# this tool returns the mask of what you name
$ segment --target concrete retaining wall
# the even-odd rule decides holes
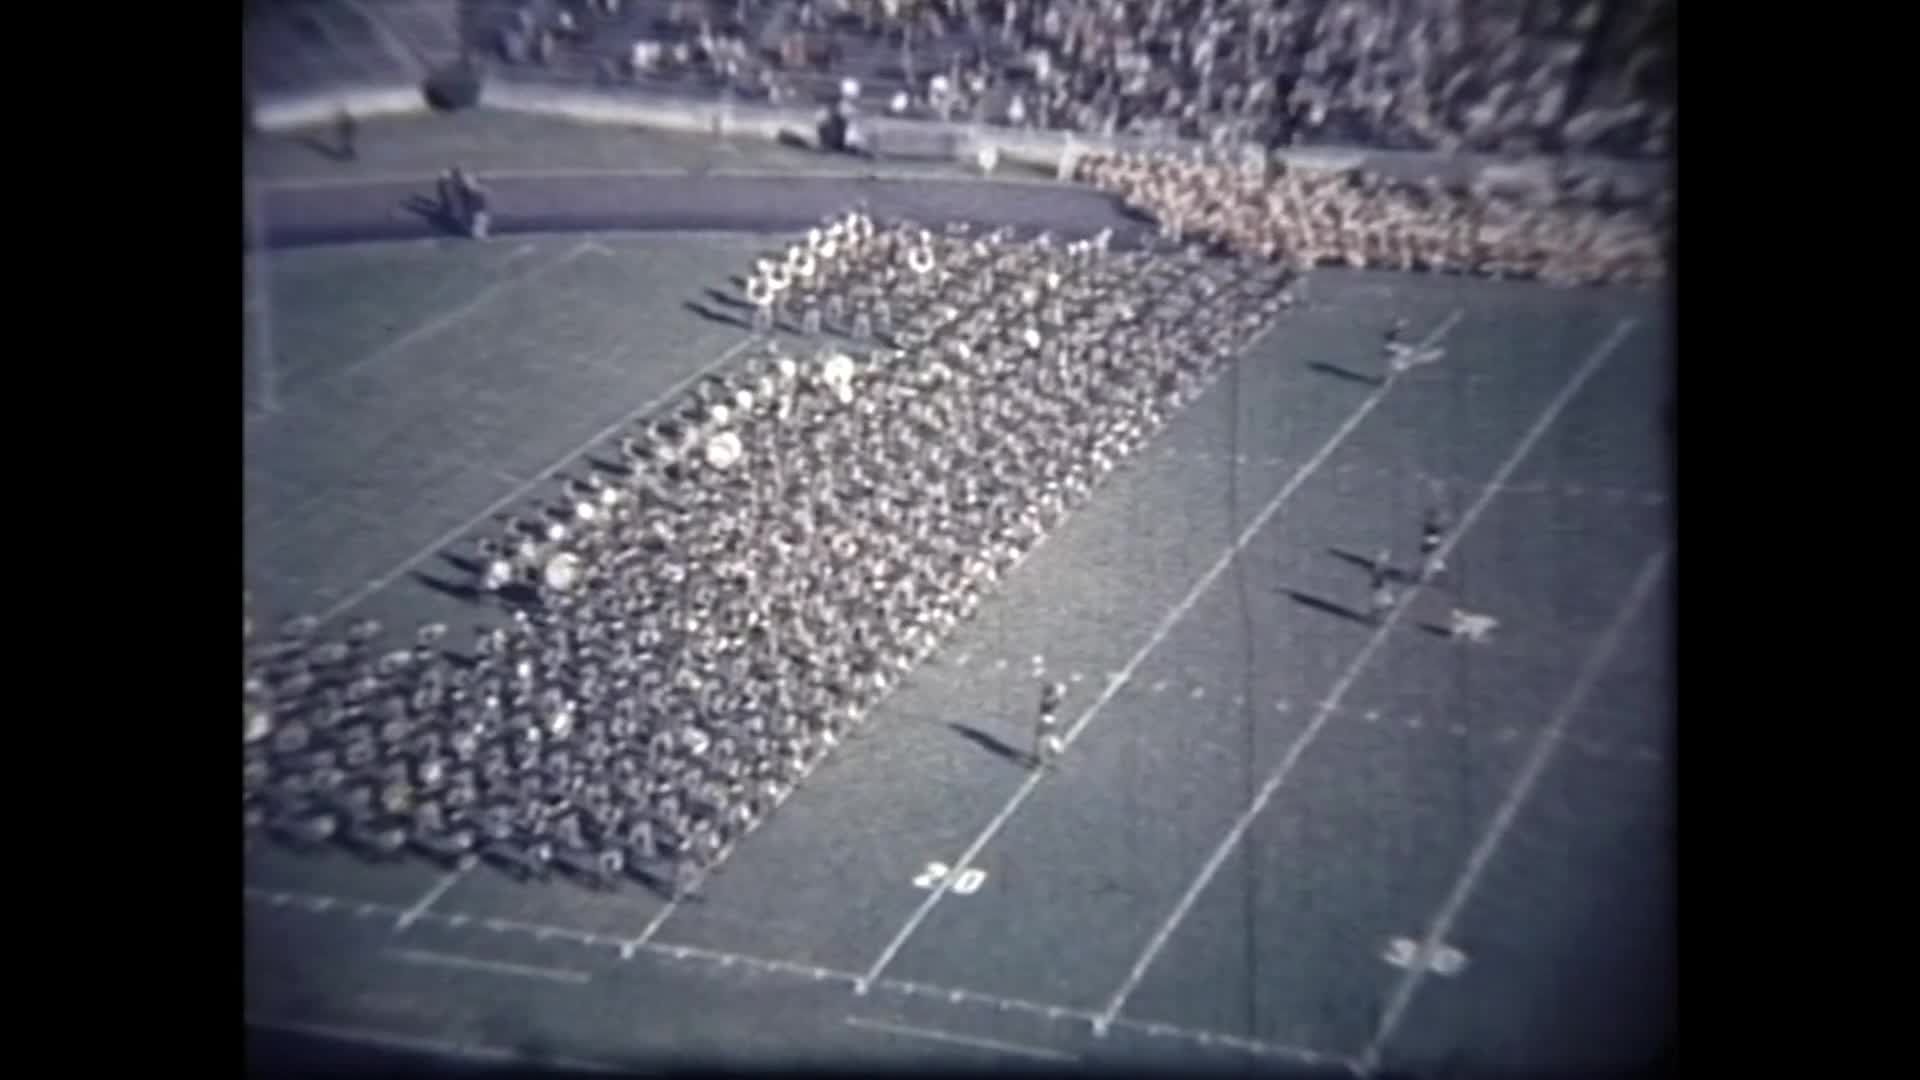
[[[761,103],[701,101],[618,91],[597,91],[490,80],[482,89],[480,107],[591,124],[633,127],[690,134],[761,139],[797,138],[811,145],[822,113],[818,108],[776,107]],[[1133,136],[1100,136],[864,115],[856,121],[870,148],[880,156],[976,162],[981,151],[992,146],[1002,163],[1015,163],[1065,176],[1081,155],[1101,151],[1199,151],[1199,141]],[[1396,176],[1470,179],[1476,176],[1512,183],[1536,184],[1566,166],[1630,177],[1651,186],[1664,186],[1669,172],[1664,164],[1600,159],[1516,161],[1485,156],[1331,148],[1292,148],[1273,151],[1271,157],[1297,167],[1339,170],[1363,166]],[[358,117],[420,113],[430,109],[419,87],[350,88],[262,102],[255,107],[255,126],[262,131],[279,132],[328,123],[342,107]]]
[[[621,125],[687,133],[756,138],[799,137],[811,143],[823,112],[817,108],[777,107],[755,102],[720,103],[508,83],[489,83],[480,100],[485,107],[587,123]],[[995,148],[1002,162],[1015,162],[1052,171],[1092,150],[1197,149],[1198,143],[1139,137],[1095,137],[1062,132],[1024,130],[985,125],[901,119],[883,115],[861,115],[856,122],[870,149],[883,156],[974,161],[985,147]],[[1365,153],[1341,150],[1285,150],[1275,156],[1310,167],[1347,168],[1365,161]]]
[[[271,133],[282,133],[328,124],[343,110],[357,118],[419,114],[431,111],[420,85],[398,85],[343,87],[295,95],[278,96],[256,101],[253,111],[253,124],[256,130]]]

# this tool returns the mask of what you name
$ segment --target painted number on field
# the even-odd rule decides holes
[[[986,872],[978,868],[968,868],[955,875],[950,867],[940,862],[930,862],[920,874],[913,879],[914,887],[929,890],[937,888],[952,874],[951,892],[961,895],[972,895],[985,883]]]
[[[1465,955],[1458,949],[1443,945],[1437,945],[1430,954],[1424,956],[1420,943],[1406,938],[1396,938],[1389,942],[1382,955],[1383,959],[1392,966],[1409,969],[1421,964],[1430,972],[1443,976],[1453,976],[1464,970],[1467,962]]]

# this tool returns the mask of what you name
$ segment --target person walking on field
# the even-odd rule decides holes
[[[1064,750],[1064,737],[1058,728],[1058,709],[1064,697],[1065,686],[1056,681],[1044,683],[1042,689],[1036,726],[1033,760],[1036,767],[1053,767]]]

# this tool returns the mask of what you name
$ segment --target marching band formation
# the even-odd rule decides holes
[[[1407,184],[1357,170],[1340,171],[1198,162],[1167,154],[1090,154],[1077,163],[1077,179],[1118,195],[1135,211],[1152,217],[1169,240],[1204,239],[1228,251],[1295,260],[1304,266],[1332,265],[1537,279],[1553,284],[1643,284],[1663,280],[1670,197],[1662,193],[1634,203],[1618,198],[1599,180],[1537,198],[1504,197],[1490,190],[1452,189],[1437,181]]]
[[[1106,233],[1081,241],[892,223],[849,211],[756,263],[740,281],[762,349],[733,371],[708,376],[669,413],[623,439],[624,473],[573,478],[555,504],[478,543],[479,585],[512,614],[455,654],[436,623],[394,649],[368,621],[329,641],[304,617],[261,639],[248,613],[245,688],[245,824],[298,846],[342,844],[378,858],[414,853],[458,867],[486,861],[527,879],[562,873],[604,888],[633,876],[681,894],[762,821],[989,592],[1006,572],[1293,303],[1300,271],[1325,263],[1538,277],[1565,283],[1645,282],[1662,276],[1660,206],[1517,201],[1349,174],[1194,163],[1164,157],[1089,156],[1078,174],[1159,220],[1162,243],[1120,252]],[[1066,747],[1058,719],[1064,688],[1043,686],[1031,761],[1051,766]],[[1405,343],[1396,325],[1384,345],[1393,375],[1439,360],[1441,349]],[[1374,562],[1370,615],[1383,620],[1402,601],[1385,551]],[[1427,584],[1444,573],[1439,516],[1425,523],[1416,580]],[[1479,643],[1498,626],[1492,616],[1453,609],[1445,633]],[[477,184],[451,173],[442,196],[470,201]]]
[[[332,641],[310,617],[258,635],[248,612],[245,690],[245,824],[299,847],[342,844],[378,858],[414,853],[459,867],[484,860],[528,879],[563,874],[605,888],[631,875],[683,893],[762,821],[981,600],[1026,552],[1205,388],[1247,342],[1292,304],[1291,271],[1269,260],[1200,258],[1197,250],[1110,251],[1106,236],[1080,241],[878,223],[855,211],[755,266],[743,289],[763,329],[800,326],[815,336],[797,350],[776,334],[736,370],[708,376],[669,412],[623,439],[624,474],[577,476],[553,504],[478,544],[480,584],[512,615],[455,652],[444,625],[422,626],[402,648],[381,644],[381,627],[362,621]],[[1035,762],[1051,762],[1065,745],[1053,724],[1062,691],[1044,691]]]

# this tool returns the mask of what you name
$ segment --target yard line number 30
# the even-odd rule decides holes
[[[964,896],[974,894],[986,882],[986,872],[978,868],[968,868],[957,873],[942,862],[929,862],[920,874],[913,879],[913,886],[925,890],[934,890],[952,874],[951,892]]]

